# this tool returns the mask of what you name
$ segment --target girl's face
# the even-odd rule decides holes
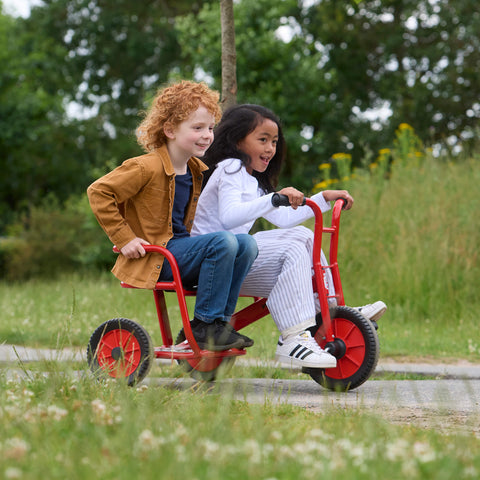
[[[171,152],[187,159],[193,156],[202,157],[213,141],[214,136],[213,131],[215,124],[215,120],[214,115],[209,112],[204,106],[200,106],[197,110],[192,113],[186,120],[182,122],[175,128],[165,132],[168,139],[168,147]]]
[[[245,153],[250,156],[251,160],[250,164],[246,168],[248,173],[251,174],[255,171],[262,173],[266,170],[271,159],[275,156],[278,139],[278,127],[276,123],[269,119],[265,119],[258,126],[237,144],[238,148]]]

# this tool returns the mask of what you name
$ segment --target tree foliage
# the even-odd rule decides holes
[[[126,1],[45,0],[43,4],[33,7],[28,18],[15,18],[0,13],[0,57],[2,64],[0,76],[0,165],[2,172],[0,183],[0,235],[15,216],[37,204],[50,191],[62,202],[72,194],[83,192],[94,176],[102,172],[106,165],[118,164],[123,159],[141,153],[133,135],[140,113],[150,92],[166,81],[173,70],[177,68],[180,48],[175,36],[174,23],[176,16],[199,8],[203,2],[165,1],[130,2]]]
[[[0,180],[0,231],[13,217],[14,212],[37,203],[48,191],[53,191],[61,198],[68,196],[70,186],[82,177],[82,171],[88,166],[80,163],[83,157],[75,137],[72,133],[76,130],[75,123],[66,123],[62,96],[58,93],[64,89],[65,81],[58,73],[58,68],[67,52],[62,47],[51,42],[49,38],[31,31],[23,29],[21,23],[6,16],[0,16],[0,52],[2,68],[0,74],[0,166],[2,173]]]

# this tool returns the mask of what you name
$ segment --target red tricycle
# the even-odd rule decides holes
[[[246,354],[245,349],[233,349],[217,352],[199,349],[191,329],[186,296],[195,296],[195,291],[183,288],[178,266],[174,257],[166,248],[155,245],[145,245],[145,251],[161,253],[171,265],[174,281],[157,282],[153,292],[163,344],[153,348],[150,336],[140,324],[125,318],[117,318],[106,321],[96,329],[90,338],[87,349],[87,357],[90,368],[96,374],[125,379],[129,385],[134,385],[147,376],[155,358],[176,360],[196,379],[210,381],[215,379],[220,369],[224,372],[233,365],[237,356]],[[333,207],[331,226],[323,226],[323,217],[320,207],[312,200],[306,199],[305,204],[313,210],[315,218],[313,256],[313,291],[318,293],[321,311],[317,316],[318,327],[315,338],[319,345],[337,358],[337,366],[333,368],[302,368],[303,372],[325,388],[343,391],[354,389],[366,381],[374,371],[379,357],[379,344],[376,324],[345,304],[337,260],[340,218],[344,200],[339,198]],[[251,304],[235,313],[230,322],[237,331],[270,314],[264,298],[253,297]],[[175,292],[180,309],[183,327],[175,342],[173,340],[164,291]],[[335,290],[336,307],[329,307],[329,295],[324,283],[324,272],[328,267],[331,271]],[[323,234],[330,234],[329,266],[321,266],[321,250]],[[277,206],[288,205],[288,197],[276,194]],[[122,288],[136,288],[122,282]]]

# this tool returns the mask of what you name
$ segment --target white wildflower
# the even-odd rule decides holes
[[[58,421],[62,419],[68,415],[68,411],[65,409],[60,408],[54,405],[50,405],[52,406],[48,406],[47,411],[50,417],[51,416],[54,420]]]
[[[404,439],[400,438],[390,443],[387,443],[385,450],[385,454],[387,459],[391,461],[396,461],[405,459],[409,457],[409,446],[408,442]]]
[[[25,457],[30,448],[28,443],[22,439],[17,437],[13,437],[5,441],[3,452],[3,457],[9,459],[21,460]]]
[[[422,463],[427,463],[436,460],[436,454],[434,450],[428,443],[422,442],[416,442],[413,446],[413,452],[415,457]]]
[[[464,473],[465,477],[479,478],[478,477],[478,473],[474,466],[470,465],[471,466],[467,466],[464,470]]]
[[[22,471],[18,468],[12,467],[10,467],[5,470],[5,479],[9,480],[13,480],[22,478]]]

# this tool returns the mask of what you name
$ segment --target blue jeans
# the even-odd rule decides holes
[[[218,319],[228,322],[235,310],[241,286],[245,277],[258,254],[257,245],[253,237],[247,234],[241,234],[235,235],[229,232],[223,231],[192,237],[173,238],[169,241],[166,248],[175,256],[181,275],[183,285],[187,287],[197,286],[197,292],[194,317],[208,323]],[[173,277],[169,263],[165,260],[159,277],[159,281],[171,281]]]

